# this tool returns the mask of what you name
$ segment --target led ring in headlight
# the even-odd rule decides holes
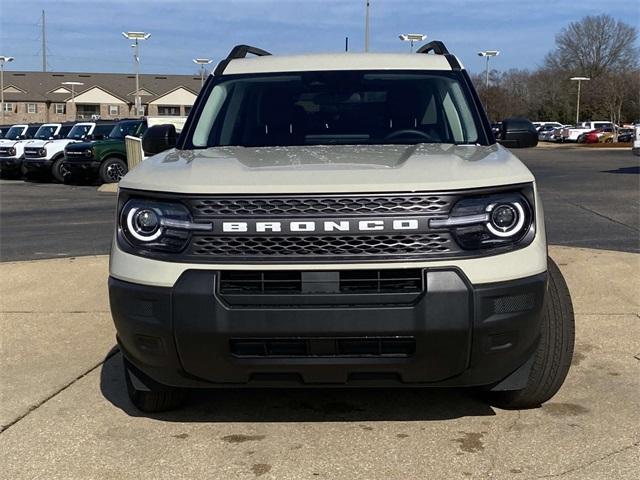
[[[153,209],[147,208],[132,208],[129,212],[126,220],[129,233],[138,240],[145,242],[153,241],[160,237],[162,231],[159,216]]]
[[[525,221],[525,213],[522,205],[517,201],[512,203],[494,204],[488,206],[486,211],[490,214],[489,222],[486,223],[486,227],[491,234],[501,238],[510,237],[521,231]]]

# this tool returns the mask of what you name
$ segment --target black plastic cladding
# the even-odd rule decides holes
[[[362,232],[351,232],[347,235],[319,236],[287,236],[279,239],[287,245],[278,243],[278,237],[253,235],[237,238],[229,236],[223,238],[207,233],[190,234],[188,245],[181,253],[168,253],[139,249],[128,243],[118,225],[118,245],[126,252],[146,257],[175,262],[232,264],[253,261],[263,263],[289,264],[294,263],[334,263],[338,261],[367,262],[419,261],[434,258],[476,258],[505,252],[521,248],[531,243],[535,235],[535,210],[533,188],[531,184],[520,184],[486,189],[477,189],[442,193],[430,192],[409,194],[413,197],[422,196],[432,198],[440,197],[455,198],[517,191],[523,194],[531,206],[532,219],[530,229],[517,243],[484,250],[463,250],[452,238],[452,233],[446,230],[430,231],[418,234],[378,235],[374,233],[368,235]],[[125,202],[130,198],[138,198],[177,201],[188,207],[195,201],[205,198],[211,199],[234,198],[233,196],[210,196],[131,191],[120,189],[118,212],[119,217]],[[298,195],[276,196],[246,195],[245,199],[319,198],[336,197],[330,194]],[[371,197],[377,194],[339,195],[339,197]],[[445,212],[427,215],[434,218],[445,218],[450,208]],[[224,252],[225,244],[228,251],[233,251],[235,256],[221,256],[219,252]],[[201,221],[211,217],[196,216],[195,219]],[[421,234],[424,238],[404,238]],[[397,196],[382,192],[381,197]],[[283,249],[292,248],[291,252],[281,253]],[[401,197],[408,194],[396,194]],[[322,218],[322,214],[313,217]],[[411,248],[406,247],[408,241]],[[234,218],[232,214],[227,219]],[[415,211],[408,214],[415,215]]]

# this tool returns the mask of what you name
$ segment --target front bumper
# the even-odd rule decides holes
[[[19,171],[23,163],[23,157],[12,157],[0,156],[0,171]]]
[[[50,171],[53,163],[53,159],[47,159],[46,157],[32,158],[25,157],[23,161],[24,170],[29,173],[33,173],[40,172],[38,173],[46,172]]]
[[[238,305],[219,292],[220,272],[213,270],[187,270],[173,287],[158,287],[131,283],[109,277],[110,304],[120,346],[126,358],[143,374],[161,384],[178,387],[251,386],[378,386],[462,386],[495,385],[528,364],[537,345],[546,285],[546,273],[507,282],[472,285],[458,269],[423,269],[423,290],[408,302],[383,294],[356,294],[340,299],[341,294],[305,294],[266,302],[258,295]],[[381,338],[393,342],[395,338],[411,344],[404,355],[358,354],[358,347]],[[284,345],[306,345],[306,351],[281,351],[276,355],[246,355],[247,350],[237,350],[240,343],[251,348],[269,342]],[[336,345],[355,339],[355,349],[344,356]]]
[[[96,160],[92,157],[84,159],[76,159],[70,160],[66,157],[63,163],[63,167],[68,174],[72,176],[82,176],[93,175],[97,174],[100,166],[100,162]]]

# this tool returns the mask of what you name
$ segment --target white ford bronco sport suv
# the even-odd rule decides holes
[[[548,258],[542,207],[533,175],[510,151],[497,143],[467,72],[441,42],[431,42],[412,54],[334,54],[279,57],[251,46],[236,46],[206,82],[178,139],[172,125],[151,126],[143,138],[143,150],[154,155],[127,174],[119,184],[116,231],[110,259],[109,294],[130,399],[142,411],[159,411],[179,406],[188,388],[247,386],[479,386],[494,405],[512,409],[538,406],[556,394],[568,371],[573,351],[574,321],[568,290],[557,266]]]

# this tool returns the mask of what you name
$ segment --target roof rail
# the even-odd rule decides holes
[[[421,54],[427,54],[431,52],[437,55],[444,55],[448,62],[452,70],[462,70],[461,66],[457,59],[454,55],[450,53],[442,41],[434,40],[424,45],[417,49],[416,53]]]
[[[416,53],[423,54],[427,54],[432,51],[436,54],[441,55],[446,55],[450,54],[450,53],[442,41],[434,40],[424,45],[417,49]]]
[[[219,63],[214,71],[214,75],[222,75],[222,74],[231,60],[245,58],[248,54],[252,54],[258,56],[267,56],[271,55],[271,53],[262,49],[248,45],[241,44],[234,46],[226,58]]]

